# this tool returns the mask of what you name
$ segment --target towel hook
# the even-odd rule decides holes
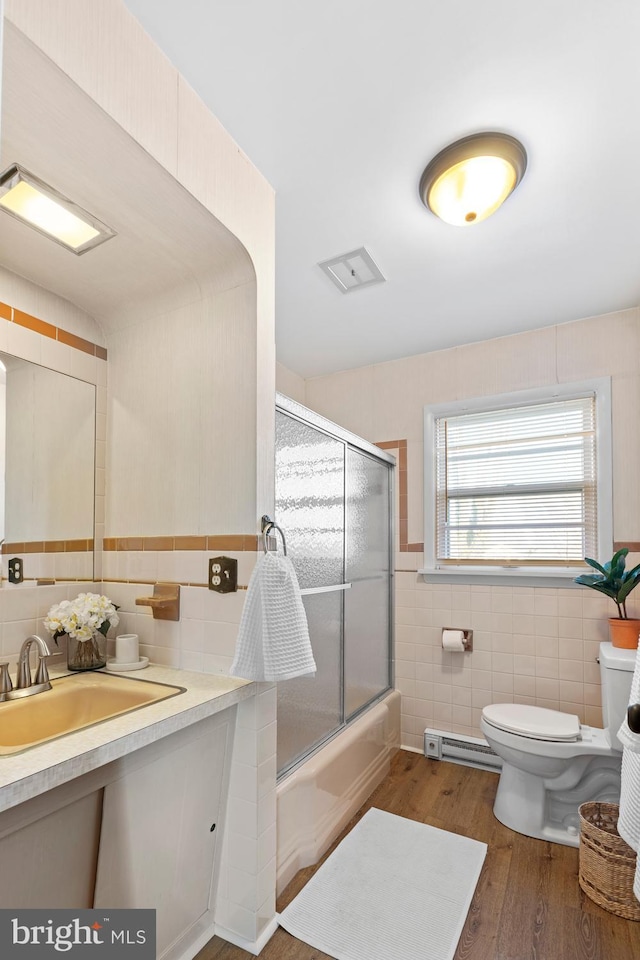
[[[265,554],[268,552],[268,543],[267,538],[272,529],[279,532],[282,539],[283,549],[284,555],[287,556],[286,540],[283,530],[267,515],[263,515],[261,519],[261,528],[263,536],[263,547]]]

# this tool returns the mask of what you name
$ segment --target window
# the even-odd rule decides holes
[[[427,480],[425,559],[428,572],[513,572],[543,575],[575,575],[575,568],[583,566],[585,556],[605,555],[611,546],[610,410],[610,381],[601,380],[425,408],[425,473]]]

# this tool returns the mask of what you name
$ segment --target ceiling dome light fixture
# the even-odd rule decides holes
[[[482,221],[495,212],[512,192],[522,179],[527,165],[526,151],[520,142],[509,135],[495,132],[488,132],[468,136],[446,147],[431,160],[421,177],[419,190],[422,201],[435,215],[449,224],[464,226]]]

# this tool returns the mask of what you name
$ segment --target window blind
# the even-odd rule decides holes
[[[595,396],[591,396],[439,418],[435,422],[436,490],[436,560],[441,563],[476,563],[502,565],[573,564],[597,553],[596,451]]]

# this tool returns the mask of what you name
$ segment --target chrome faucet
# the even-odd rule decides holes
[[[32,686],[29,658],[30,650],[31,646],[35,643],[39,650],[39,657],[37,670],[34,685],[49,684],[48,689],[50,688],[48,672],[46,662],[46,658],[51,656],[51,652],[45,640],[36,635],[32,635],[23,642],[21,647],[18,661],[17,688],[28,688]]]
[[[46,662],[46,658],[52,655],[46,641],[36,635],[31,635],[23,643],[20,650],[17,666],[16,688],[13,687],[6,662],[0,665],[0,701],[14,699],[28,696],[43,692],[51,688]],[[38,664],[34,681],[32,682],[29,658],[31,647],[34,643],[38,647],[39,655]]]

